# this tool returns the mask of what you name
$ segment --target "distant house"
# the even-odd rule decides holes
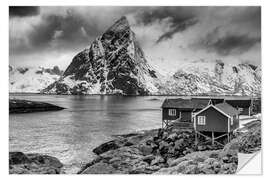
[[[170,125],[171,122],[179,123],[183,126],[187,126],[192,127],[192,118],[194,113],[204,108],[208,105],[209,101],[208,99],[186,99],[178,98],[176,99],[165,99],[165,100],[162,105],[162,127],[166,127]]]
[[[192,126],[193,127],[191,124],[193,121],[194,114],[199,111],[205,108],[209,105],[217,105],[225,102],[229,105],[231,106],[239,112],[239,115],[247,115],[251,116],[251,115],[256,112],[254,111],[255,109],[257,113],[260,112],[260,101],[253,98],[239,97],[235,97],[217,98],[219,97],[213,98],[204,97],[200,98],[196,97],[195,98],[185,99],[181,98],[171,99],[165,99],[162,105],[162,127],[166,127],[170,125],[171,124],[178,125],[179,127],[183,127],[183,128]],[[255,104],[257,103],[258,105]]]
[[[240,115],[248,115],[248,116],[252,115],[253,111],[252,106],[253,108],[253,103],[252,99],[226,99],[225,101],[232,106],[237,109],[240,113]]]

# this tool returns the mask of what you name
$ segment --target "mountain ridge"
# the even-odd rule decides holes
[[[111,94],[134,95],[220,95],[259,96],[261,92],[261,68],[248,63],[234,64],[229,64],[219,60],[214,61],[200,60],[183,62],[176,72],[166,76],[159,73],[159,70],[151,66],[147,60],[143,51],[136,39],[136,35],[132,30],[126,17],[122,17],[117,21],[102,34],[95,39],[89,46],[77,54],[63,73],[47,86],[41,86],[38,91],[45,94]]]

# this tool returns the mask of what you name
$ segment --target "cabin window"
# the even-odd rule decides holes
[[[241,112],[243,111],[243,108],[238,108],[238,111]]]
[[[169,109],[169,116],[176,116],[176,109]]]
[[[198,125],[205,125],[205,116],[198,116]]]

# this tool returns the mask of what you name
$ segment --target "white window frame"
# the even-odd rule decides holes
[[[229,118],[230,120],[230,125],[233,125],[233,118]]]
[[[198,116],[197,120],[197,124],[200,125],[205,125],[206,123],[205,119],[207,118],[204,116]]]
[[[176,116],[176,109],[169,109],[168,111],[168,115],[171,116]]]
[[[194,122],[195,113],[193,111],[191,114],[191,121]]]

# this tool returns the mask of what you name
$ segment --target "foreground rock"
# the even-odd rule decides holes
[[[239,140],[239,152],[244,153],[252,153],[257,151],[261,149],[261,120],[255,120],[257,121],[252,121],[246,124],[245,124],[243,128],[239,130],[238,138]]]
[[[12,174],[59,174],[61,173],[61,169],[64,165],[56,158],[51,156],[39,154],[25,154],[21,152],[10,152],[9,155],[9,173]]]
[[[141,132],[136,134],[132,134],[121,136],[117,136],[115,140],[103,144],[93,150],[98,155],[95,159],[84,166],[78,173],[81,174],[150,174],[154,173],[163,174],[173,174],[177,173],[190,174],[204,173],[205,174],[214,174],[218,173],[223,174],[227,174],[234,173],[237,168],[237,155],[238,147],[234,144],[238,144],[237,140],[234,140],[223,149],[218,146],[212,146],[208,144],[204,145],[195,146],[194,141],[194,132],[190,130],[181,130],[173,129],[168,132],[170,133],[159,130],[153,130]]]
[[[33,112],[48,111],[52,111],[61,110],[65,108],[61,107],[51,104],[43,102],[31,101],[25,100],[13,99],[9,99],[9,113],[28,113]]]
[[[232,174],[236,172],[238,163],[238,159],[237,155],[238,151],[238,140],[234,140],[227,144],[222,150],[206,151],[199,151],[188,154],[186,156],[175,159],[171,159],[168,163],[169,167],[161,169],[154,174]]]

